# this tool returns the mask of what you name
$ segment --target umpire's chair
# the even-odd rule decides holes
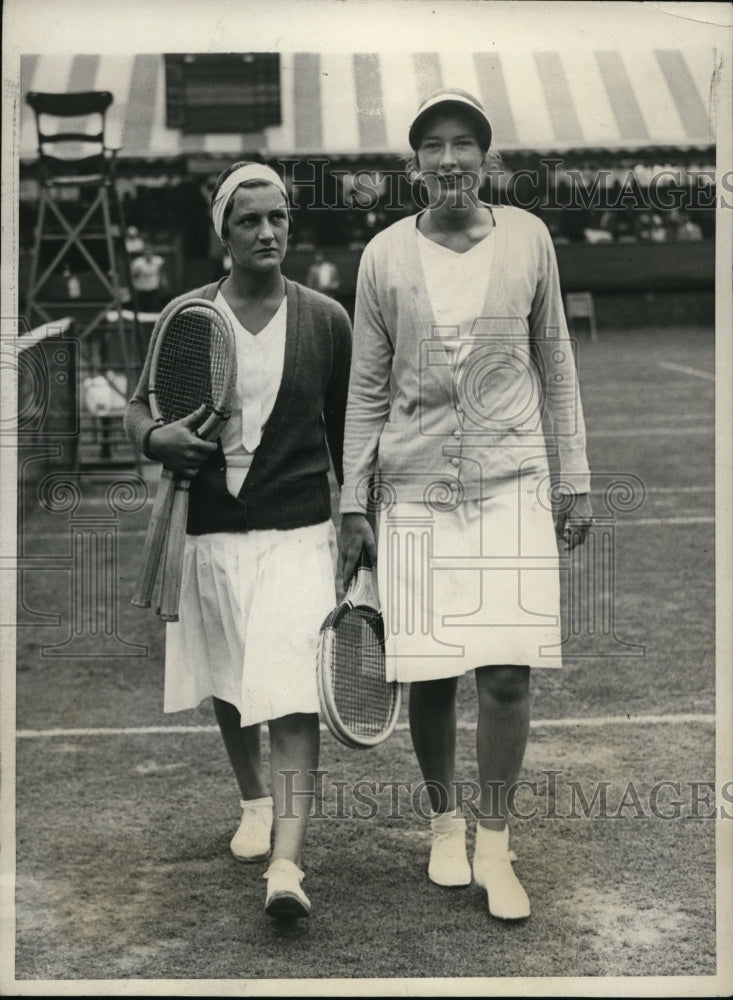
[[[38,144],[39,203],[27,287],[26,308],[31,324],[50,323],[62,316],[73,316],[82,345],[83,369],[94,374],[122,368],[131,382],[141,365],[141,336],[135,309],[129,311],[131,283],[129,262],[124,240],[126,228],[115,181],[116,149],[107,146],[105,139],[106,114],[114,98],[108,90],[62,93],[29,92],[25,98],[35,115]],[[103,441],[102,458],[110,458],[109,439]]]

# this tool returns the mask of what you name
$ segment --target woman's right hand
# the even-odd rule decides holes
[[[152,431],[148,439],[148,451],[152,457],[179,476],[190,479],[194,477],[204,463],[217,449],[216,443],[204,440],[196,435],[195,431],[205,420],[208,412],[207,407],[203,404],[196,411],[177,421],[157,427]]]
[[[377,557],[377,550],[373,530],[366,515],[358,513],[347,513],[342,516],[340,538],[343,581],[344,588],[347,588],[357,566],[362,551],[366,552],[372,566],[376,567]]]

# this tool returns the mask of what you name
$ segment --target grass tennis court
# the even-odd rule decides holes
[[[123,641],[147,648],[146,656],[98,658],[105,636],[82,635],[65,656],[56,655],[72,629],[69,597],[72,513],[39,511],[28,520],[22,543],[23,575],[17,644],[16,988],[24,993],[61,991],[72,980],[114,980],[110,991],[147,992],[136,980],[167,980],[159,988],[171,995],[197,994],[212,980],[219,995],[291,992],[270,981],[300,979],[296,992],[329,995],[324,980],[349,979],[351,992],[373,993],[381,985],[357,980],[413,980],[406,989],[429,993],[508,993],[519,977],[589,977],[602,990],[602,977],[694,977],[684,988],[706,996],[705,979],[717,973],[716,918],[715,787],[731,776],[715,772],[714,339],[709,329],[603,332],[596,343],[579,343],[578,362],[596,489],[620,475],[637,477],[646,491],[641,506],[615,515],[613,601],[618,643],[580,634],[561,672],[538,672],[533,679],[533,723],[512,830],[518,871],[533,903],[528,922],[509,926],[489,917],[481,889],[443,890],[427,883],[428,823],[415,812],[411,795],[420,778],[404,719],[388,743],[372,751],[347,750],[322,733],[323,813],[310,824],[304,861],[314,914],[294,927],[276,925],[264,916],[264,865],[239,865],[227,847],[238,820],[238,795],[209,706],[167,717],[162,714],[163,628],[154,614],[129,607],[149,506],[108,517],[102,488],[84,511],[116,544],[116,629]],[[459,687],[458,774],[472,781],[475,705],[472,677]]]

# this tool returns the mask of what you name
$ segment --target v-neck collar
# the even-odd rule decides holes
[[[419,250],[417,222],[422,213],[418,213],[412,220],[412,224],[407,230],[406,259],[413,261],[413,270],[414,278],[413,289],[415,293],[417,305],[423,325],[422,329],[431,330],[437,325],[432,309]],[[507,227],[499,222],[500,213],[492,211],[494,222],[492,234],[496,241],[487,279],[487,293],[483,305],[484,313],[492,300],[500,297],[500,284],[503,280]]]
[[[236,321],[238,329],[242,331],[247,336],[247,342],[263,342],[267,337],[283,309],[287,307],[287,295],[284,295],[282,300],[273,314],[265,325],[256,334],[252,332],[238,320],[232,309],[220,289],[217,290],[217,298],[221,297],[226,309],[231,317]]]
[[[489,210],[492,220],[493,225],[489,233],[471,247],[464,251],[456,251],[431,239],[419,230],[419,220],[424,215],[426,210],[419,211],[415,217],[415,231],[417,235],[418,242],[422,239],[439,251],[452,255],[457,259],[459,259],[472,253],[479,247],[485,247],[486,241],[495,236],[496,224],[496,218],[492,207],[486,203],[480,203]]]
[[[240,498],[245,489],[256,477],[260,465],[266,462],[266,458],[270,451],[271,442],[276,439],[292,392],[297,368],[297,360],[299,340],[299,296],[296,284],[285,277],[287,308],[284,357],[282,377],[271,413],[263,426],[259,445],[255,451],[248,474],[239,493]]]
[[[419,336],[422,341],[430,340],[430,352],[442,351],[445,357],[446,364],[430,364],[450,401],[454,402],[454,392],[452,352],[435,330],[439,327],[433,312],[419,250],[417,223],[420,213],[412,218],[412,224],[405,229],[404,259],[412,262],[412,300],[418,323],[415,328],[420,331]],[[487,278],[487,290],[480,315],[491,315],[492,301],[502,301],[508,227],[504,225],[500,211],[491,209],[495,223],[493,233],[496,240]],[[421,364],[423,355],[421,350]]]
[[[453,261],[458,262],[469,257],[480,250],[486,250],[488,241],[495,241],[495,227],[485,236],[480,240],[464,251],[457,251],[432,240],[419,230],[416,225],[417,239],[419,246],[426,248],[428,252],[433,252],[449,258]]]

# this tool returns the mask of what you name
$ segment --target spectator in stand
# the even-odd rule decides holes
[[[596,220],[584,230],[585,241],[592,244],[607,242],[613,242],[614,238],[614,222],[613,213],[607,210]]]
[[[167,279],[165,273],[165,261],[160,255],[156,254],[150,244],[146,242],[144,252],[131,262],[131,275],[133,286],[135,290],[138,309],[143,312],[158,312],[162,306],[162,296],[167,287]]]
[[[136,226],[128,226],[126,233],[125,243],[128,256],[132,258],[144,252],[145,247],[145,243]]]
[[[314,260],[309,269],[306,279],[306,286],[334,298],[340,287],[340,276],[337,266],[326,258],[321,251],[317,251]]]
[[[652,217],[652,221],[650,233],[650,238],[652,242],[663,242],[667,240],[668,236],[667,229],[661,216],[655,213]]]
[[[615,218],[614,230],[616,242],[625,243],[636,242],[637,238],[635,234],[635,221],[633,215],[633,210],[625,209],[626,210],[614,212]]]
[[[674,240],[682,242],[694,242],[703,240],[703,235],[701,227],[691,219],[687,211],[683,209],[679,209],[670,211],[669,219],[671,236]]]
[[[667,240],[667,232],[662,219],[657,213],[643,212],[639,217],[636,228],[636,234],[639,240],[649,242],[662,242]]]

